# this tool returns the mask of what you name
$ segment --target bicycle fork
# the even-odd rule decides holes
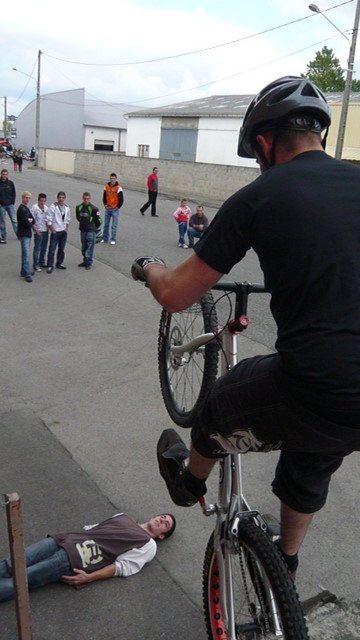
[[[216,555],[219,574],[221,610],[228,640],[237,640],[237,634],[235,626],[235,606],[234,601],[232,557],[235,551],[234,538],[237,517],[236,513],[240,510],[246,510],[250,509],[242,493],[241,468],[241,462],[239,456],[230,455],[220,461],[219,472],[219,499],[217,521],[214,534],[214,550]],[[231,524],[235,520],[235,524]]]

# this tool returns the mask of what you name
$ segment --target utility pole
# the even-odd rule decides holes
[[[42,53],[40,49],[38,52],[37,79],[36,102],[36,122],[35,137],[36,159],[36,163],[38,159],[39,146],[40,132],[40,87],[41,65],[41,55]]]
[[[7,136],[7,98],[5,95],[4,100],[4,128],[3,126],[4,132],[4,137],[6,140]]]
[[[338,133],[335,154],[335,158],[341,159],[344,141],[347,116],[350,96],[354,63],[355,54],[358,31],[360,14],[360,0],[357,0],[356,10],[349,55],[347,72],[340,117]]]

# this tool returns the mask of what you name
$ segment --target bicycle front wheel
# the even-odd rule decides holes
[[[161,316],[158,345],[158,360],[161,391],[166,408],[173,421],[181,427],[191,427],[197,410],[216,379],[218,362],[218,344],[214,341],[200,346],[192,351],[176,356],[172,351],[172,347],[189,343],[196,337],[202,334],[216,331],[218,327],[216,311],[212,295],[209,291],[199,301],[183,311],[172,314],[163,309]]]
[[[293,580],[289,576],[284,563],[278,551],[266,533],[249,520],[243,520],[239,526],[237,543],[238,548],[231,557],[231,576],[224,577],[230,578],[233,594],[234,619],[227,622],[223,614],[220,575],[214,544],[213,533],[209,540],[205,555],[203,571],[203,593],[205,617],[209,640],[221,639],[228,640],[309,640],[305,621]],[[229,607],[228,598],[224,606]]]

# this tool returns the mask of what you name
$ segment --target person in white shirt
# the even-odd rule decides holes
[[[33,257],[33,270],[39,272],[46,266],[45,259],[48,242],[49,231],[46,222],[46,215],[49,207],[45,204],[47,197],[45,193],[39,193],[37,203],[32,206],[30,210],[35,222],[34,242]]]
[[[55,252],[57,248],[56,267],[58,269],[64,270],[67,268],[63,263],[65,255],[65,247],[67,239],[67,233],[70,220],[70,209],[65,203],[66,195],[64,191],[59,191],[57,195],[57,202],[50,205],[47,212],[45,220],[50,232],[50,241],[47,262],[47,273],[51,274],[53,272]]]
[[[125,513],[119,513],[100,523],[84,527],[82,531],[53,534],[25,549],[28,585],[29,589],[34,589],[50,583],[61,581],[76,588],[80,588],[91,582],[112,577],[127,577],[137,573],[156,556],[157,546],[154,539],[164,539],[172,535],[176,526],[175,517],[171,514],[163,514],[153,517],[147,522],[139,524]],[[14,593],[11,559],[0,560],[0,602],[13,599]]]

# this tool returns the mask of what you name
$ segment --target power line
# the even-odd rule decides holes
[[[17,103],[21,98],[25,92],[29,83],[30,79],[35,79],[31,77],[34,71],[37,61],[37,59],[36,59],[33,66],[31,73],[30,75],[29,73],[29,79],[27,80],[23,90],[22,91],[19,97],[14,101],[9,101],[9,104],[13,105]],[[25,75],[27,75],[26,73]]]
[[[339,36],[335,35],[302,48],[261,64],[248,69],[243,70],[234,74],[217,79],[197,86],[163,95],[161,96],[154,97],[141,100],[132,100],[133,105],[129,105],[125,103],[118,103],[121,104],[126,104],[126,106],[135,106],[140,103],[159,99],[192,91],[209,86],[258,69],[269,65],[291,56],[295,55],[301,52],[312,48]],[[41,97],[41,100],[51,102],[76,106],[83,106],[83,103],[78,103],[62,100],[58,100],[47,95]],[[106,106],[114,108],[116,110],[120,110],[116,103],[111,102],[107,102],[95,96],[92,97],[103,104],[100,106]],[[92,105],[84,104],[88,108],[92,106],[97,107],[100,105]],[[126,110],[121,114],[125,117],[127,114]]]
[[[243,41],[265,34],[310,18],[314,18],[316,16],[311,14],[306,16],[256,33],[223,43],[218,44],[208,47],[192,51],[154,59],[138,61],[115,63],[97,63],[81,62],[73,60],[69,60],[46,54],[46,57],[71,64],[76,64],[84,66],[96,66],[100,67],[123,66],[128,66],[153,63],[156,62],[165,61],[196,54],[231,45]],[[323,11],[323,13],[347,4],[353,2],[353,0],[346,0],[346,1],[332,7]]]
[[[264,67],[301,52],[318,45],[322,44],[327,41],[340,36],[333,36],[331,37],[308,46],[290,53],[284,55],[280,57],[267,62],[256,66],[222,78],[187,89],[170,93],[165,95],[145,99],[137,101],[130,101],[136,104],[152,100],[155,100],[191,91],[209,86],[235,77],[255,70]]]

